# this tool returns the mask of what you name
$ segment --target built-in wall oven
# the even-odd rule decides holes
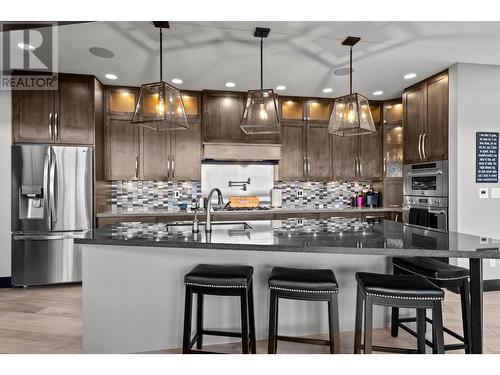
[[[425,163],[409,164],[404,166],[404,177],[403,218],[405,223],[423,227],[444,230],[448,229],[448,161],[435,161]]]
[[[442,197],[448,197],[448,161],[436,161],[424,163],[410,164],[404,166],[404,181],[403,194],[406,196],[419,196]]]

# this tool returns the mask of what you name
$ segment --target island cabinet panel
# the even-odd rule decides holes
[[[448,103],[449,99],[448,86],[448,72],[445,71],[427,79],[405,90],[403,94],[404,128],[404,157],[405,163],[440,160],[446,160],[448,156]]]
[[[281,129],[282,153],[282,157],[279,166],[279,178],[282,180],[306,180],[306,158],[305,135],[305,125],[299,122],[295,124],[282,125]]]
[[[233,92],[204,91],[203,96],[203,109],[202,113],[203,131],[203,138],[205,142],[245,142],[246,139],[245,134],[240,128],[241,120],[243,115],[245,99],[245,93]]]
[[[428,80],[427,85],[427,107],[426,130],[423,145],[423,150],[427,160],[446,160],[448,157],[448,114],[449,110],[448,105],[448,74],[443,74]]]
[[[94,99],[97,83],[94,76],[66,74],[59,74],[58,90],[12,90],[12,109],[13,139],[14,143],[19,142],[42,143],[78,144],[94,145],[95,126]]]
[[[122,180],[139,179],[139,130],[137,126],[131,123],[129,119],[108,117],[106,121],[105,132],[106,137],[105,148],[105,174],[107,180]]]

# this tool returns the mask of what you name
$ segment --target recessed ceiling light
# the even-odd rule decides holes
[[[108,49],[100,47],[90,47],[89,50],[89,52],[93,55],[97,57],[104,58],[112,58],[115,56],[114,52]]]
[[[231,88],[236,86],[237,85],[233,82],[227,82],[226,81],[225,86]]]
[[[321,91],[324,93],[330,93],[334,90],[331,88],[325,88]]]
[[[16,45],[21,49],[26,50],[34,50],[35,48],[35,47],[29,44],[26,44],[21,42]]]
[[[374,96],[378,96],[383,94],[383,91],[379,91],[381,90],[373,92],[373,94]]]
[[[171,81],[172,83],[177,84],[182,84],[183,82],[181,79],[177,78],[173,78]]]
[[[281,91],[285,90],[286,88],[286,86],[282,85],[278,85],[277,87],[276,85],[276,90]]]
[[[113,80],[116,80],[118,78],[117,75],[111,73],[107,73],[106,75],[105,73],[105,78]]]
[[[342,76],[349,75],[349,68],[347,67],[343,68],[335,69],[334,74],[338,76]],[[352,69],[352,72],[354,72],[354,69]]]
[[[404,75],[404,79],[411,79],[416,77],[417,75],[414,73],[409,73]]]

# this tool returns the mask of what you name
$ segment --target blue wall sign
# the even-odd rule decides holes
[[[476,183],[498,183],[498,163],[499,141],[499,132],[476,132]]]

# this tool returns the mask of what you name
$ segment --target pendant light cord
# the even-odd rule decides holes
[[[261,72],[260,77],[260,82],[261,92],[263,92],[263,37],[261,37],[260,46],[260,68]]]
[[[349,67],[350,71],[350,94],[352,94],[352,46],[350,46],[350,63]]]
[[[162,50],[163,52],[162,43],[162,28],[160,27],[160,61],[160,82],[163,82],[162,75],[162,67],[163,63]]]

